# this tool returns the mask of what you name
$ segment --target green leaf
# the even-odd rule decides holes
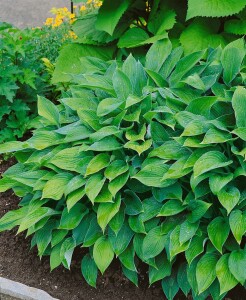
[[[220,202],[226,209],[228,214],[230,213],[233,208],[237,205],[240,199],[240,192],[237,188],[233,186],[228,186],[230,187],[225,187],[222,189],[220,191],[217,196]]]
[[[43,97],[39,96],[38,97],[38,114],[51,122],[49,123],[52,124],[59,126],[60,124],[60,116],[58,108],[50,101]]]
[[[94,261],[91,257],[90,254],[86,254],[83,258],[81,262],[81,271],[86,281],[90,286],[95,287],[96,287],[96,283],[97,279],[98,271],[97,267]]]
[[[224,187],[233,179],[233,174],[231,173],[229,174],[211,174],[209,177],[209,185],[211,190],[214,195],[217,195],[221,190]]]
[[[135,253],[134,248],[131,242],[130,246],[129,246],[119,255],[119,259],[122,265],[128,269],[132,271],[137,271],[134,260]]]
[[[197,62],[201,60],[205,53],[205,51],[198,51],[200,52],[195,52],[186,56],[180,60],[177,64],[175,69],[172,73],[169,79],[170,85],[173,86],[177,85],[179,82],[192,67],[194,67]]]
[[[206,253],[206,254],[202,256],[197,265],[196,272],[196,277],[198,285],[198,290],[200,294],[209,288],[216,278],[216,265],[218,260],[218,256],[214,253]]]
[[[83,204],[77,203],[70,209],[70,211],[66,208],[63,210],[60,222],[59,229],[71,230],[77,227],[85,215],[88,214],[88,210]]]
[[[37,209],[26,214],[26,216],[21,220],[20,225],[18,231],[18,233],[22,232],[27,229],[31,227],[37,223],[37,222],[46,217],[59,214],[50,208],[46,207],[38,207]]]
[[[232,105],[235,113],[236,121],[238,127],[246,127],[246,105],[245,101],[246,93],[246,89],[242,87],[238,86],[240,87],[237,87],[234,93],[232,100]]]
[[[117,214],[113,217],[109,223],[109,225],[112,230],[115,234],[115,235],[119,235],[118,234],[123,225],[125,218],[125,212],[123,208],[121,208]]]
[[[214,128],[210,128],[206,133],[203,140],[201,144],[209,144],[224,143],[232,139],[231,134],[222,131]]]
[[[15,210],[7,212],[0,220],[0,232],[2,232],[6,230],[10,230],[21,223],[21,220],[25,218],[25,217],[28,212],[28,207],[22,207],[22,208]]]
[[[87,167],[85,175],[86,176],[96,173],[101,170],[105,168],[109,165],[110,161],[110,156],[106,153],[102,153],[97,155],[90,161],[90,162]]]
[[[223,76],[224,80],[226,84],[230,84],[231,82],[236,76],[240,71],[240,69],[241,65],[246,53],[245,44],[243,39],[239,39],[235,41],[234,41],[226,46],[222,51],[221,62],[224,69]]]
[[[93,133],[89,135],[91,141],[95,142],[99,141],[108,136],[116,135],[121,132],[120,131],[117,127],[113,126],[106,126],[102,128],[98,130],[99,131]]]
[[[219,29],[220,23],[217,19],[209,19],[209,23],[206,19],[197,18],[192,23],[182,30],[182,32],[180,36],[180,40],[181,44],[184,49],[185,54],[189,54],[197,51],[205,49],[209,47],[215,48],[226,45],[226,39],[219,33]]]
[[[113,86],[117,96],[120,101],[126,101],[129,95],[132,94],[132,85],[130,79],[126,76],[127,75],[120,70],[121,69],[116,69],[113,75],[112,82],[113,82]]]
[[[195,99],[190,102],[186,109],[188,111],[194,114],[203,116],[207,118],[210,118],[211,110],[212,105],[218,101],[218,98],[214,96],[207,96],[205,97],[200,97]]]
[[[123,266],[122,265],[122,270],[124,275],[132,282],[134,283],[134,285],[138,287],[138,273],[136,271],[132,271],[128,269]]]
[[[181,225],[180,229],[180,233],[179,240],[180,244],[182,244],[192,239],[196,232],[199,227],[199,222],[195,223],[190,223],[190,222],[186,220]]]
[[[111,60],[113,52],[113,47],[97,47],[99,46],[80,44],[75,43],[73,44],[69,44],[63,47],[59,54],[56,64],[55,70],[53,74],[52,81],[53,84],[60,82],[67,82],[71,81],[72,77],[71,75],[82,74],[86,71],[86,66],[80,62],[80,58],[85,56],[94,57],[100,58],[106,60]],[[67,60],[69,56],[69,61]]]
[[[104,173],[105,177],[111,181],[117,177],[121,175],[127,171],[128,171],[129,167],[126,163],[125,161],[121,160],[115,160],[107,167]]]
[[[142,202],[138,196],[133,192],[130,190],[126,190],[125,193],[126,194],[124,198],[124,202],[126,206],[125,211],[126,214],[129,215],[137,215],[143,212],[143,207]]]
[[[93,257],[96,264],[102,275],[111,263],[114,257],[114,253],[111,245],[108,239],[104,236],[101,236],[96,242],[93,248]]]
[[[74,191],[75,191],[80,188],[84,186],[86,182],[86,181],[83,176],[79,175],[78,175],[74,177],[69,181],[69,182],[66,187],[65,192],[65,194],[66,196]]]
[[[43,189],[42,199],[46,199],[50,198],[56,200],[60,200],[64,193],[67,185],[71,179],[72,179],[73,175],[69,173],[60,173],[51,178],[45,185]]]
[[[95,199],[94,202],[97,203],[113,203],[113,196],[110,192],[108,188],[108,186],[104,185],[102,189],[98,195]]]
[[[58,267],[62,262],[62,260],[60,256],[60,252],[62,244],[63,243],[59,243],[59,244],[52,248],[50,256],[50,263],[51,271]]]
[[[129,6],[131,1],[127,0],[120,0],[116,2],[112,2],[111,0],[105,0],[99,12],[96,23],[96,28],[101,31],[105,31],[111,35],[113,35],[115,29],[120,19]]]
[[[230,214],[229,218],[229,222],[231,230],[235,238],[239,245],[241,242],[242,238],[246,231],[246,214],[242,213],[242,211],[238,210],[233,210]]]
[[[163,235],[160,226],[158,226],[149,231],[143,241],[143,255],[145,260],[156,257],[158,255],[162,252],[165,247],[167,243],[167,235]]]
[[[131,28],[122,35],[119,40],[118,45],[119,48],[131,48],[139,46],[139,44],[140,44],[149,38],[149,37],[145,30],[144,30],[140,28],[134,27],[132,28]]]
[[[204,201],[198,200],[193,200],[195,201],[191,201],[188,206],[191,211],[190,215],[188,215],[187,220],[192,223],[195,223],[202,218],[204,214],[205,214],[212,204]]]
[[[173,199],[166,202],[162,207],[158,215],[156,216],[170,216],[178,214],[186,209],[186,207],[178,200]]]
[[[173,160],[177,160],[181,158],[187,154],[190,154],[190,152],[181,145],[175,141],[167,141],[161,146],[151,151],[149,155],[151,157],[158,157],[162,159]]]
[[[156,13],[154,14],[153,12],[152,18],[150,18],[147,25],[150,32],[151,32],[156,35],[160,34],[168,30],[172,29],[176,22],[176,14],[174,10],[169,10],[165,8],[167,7],[164,7]]]
[[[152,45],[147,53],[146,57],[146,61],[145,65],[146,69],[153,70],[151,71],[159,72],[160,69],[170,53],[171,53],[172,47],[172,45],[169,39],[163,39],[165,40],[158,41]]]
[[[199,1],[199,3],[195,0],[188,0],[188,5],[187,20],[191,18],[199,16],[206,17],[221,17],[228,16],[239,13],[245,6],[246,5],[245,0],[222,0],[224,1],[217,0],[213,0],[209,1],[203,0]]]
[[[187,270],[187,264],[185,263],[183,263],[179,268],[177,276],[177,281],[180,288],[182,290],[186,297],[187,297],[189,292],[191,288],[191,287],[188,281]]]
[[[230,254],[229,261],[229,269],[233,276],[234,276],[243,286],[246,280],[246,254],[245,249],[239,249],[241,250],[234,251]]]
[[[100,203],[98,209],[97,214],[97,218],[99,226],[101,227],[103,232],[104,232],[106,227],[110,221],[119,211],[121,200],[120,196],[118,196],[115,202],[116,203]]]
[[[239,138],[245,141],[246,141],[246,127],[239,127],[232,131],[232,133],[236,134]]]
[[[129,176],[129,172],[127,172],[121,175],[120,175],[114,179],[109,183],[108,188],[110,192],[113,196],[114,198],[118,191],[119,191],[124,187],[128,180]]]
[[[93,174],[88,180],[86,183],[85,188],[85,192],[88,197],[93,204],[96,197],[97,197],[103,186],[105,181],[105,178],[100,174]]]
[[[71,238],[67,238],[62,244],[60,252],[60,257],[65,268],[70,269],[71,261],[72,261],[72,257],[74,250],[76,246],[76,243],[73,237],[69,237]]]
[[[164,292],[164,293],[168,300],[173,300],[175,296],[178,292],[179,288],[176,278],[176,277],[171,275],[171,276],[168,277],[163,279],[162,282],[162,288]]]
[[[195,235],[192,239],[189,245],[189,247],[185,252],[185,256],[188,263],[190,265],[192,262],[197,256],[203,252],[204,248],[205,241],[206,241],[203,236],[201,236]]]
[[[122,145],[117,141],[115,137],[106,137],[102,139],[101,140],[94,143],[90,146],[88,150],[90,150],[98,152],[111,151],[117,150],[123,147],[122,146]]]
[[[167,258],[166,254],[159,254],[155,259],[156,267],[158,268],[155,268],[152,266],[149,267],[149,284],[151,285],[155,282],[160,280],[171,275],[171,264],[167,259]]]
[[[109,239],[115,253],[118,257],[121,253],[123,253],[130,243],[134,234],[133,232],[128,225],[126,221],[122,226],[120,230],[117,235],[111,231],[111,233],[109,230]]]
[[[225,32],[237,35],[245,35],[246,33],[246,20],[230,19],[225,22],[224,27]]]
[[[164,162],[160,160],[155,162],[154,162],[147,165],[134,176],[132,177],[138,180],[145,185],[155,187],[165,187],[166,185],[167,184],[161,181],[164,174],[168,169],[168,166],[163,163]]]
[[[125,144],[124,147],[125,148],[131,149],[135,151],[140,155],[144,152],[148,150],[151,146],[152,144],[152,140],[150,139],[148,140],[147,140],[142,143],[137,142],[133,141],[130,141]]]
[[[201,156],[196,162],[194,166],[194,177],[197,177],[207,172],[215,169],[224,167],[230,165],[232,162],[232,160],[228,160],[223,153],[222,153],[218,151],[209,151]]]
[[[14,152],[22,150],[26,148],[29,148],[29,145],[27,143],[23,142],[15,141],[10,141],[12,142],[8,142],[1,144],[0,145],[0,154],[11,152]]]
[[[104,116],[111,113],[121,106],[123,102],[123,99],[113,98],[104,98],[99,104],[97,110],[97,115],[100,117]]]
[[[179,225],[177,226],[176,226],[174,230],[171,232],[170,239],[169,247],[170,259],[171,260],[178,254],[183,252],[187,250],[189,246],[189,241],[186,242],[182,244],[180,244],[179,240],[180,236],[180,232],[181,226]]]
[[[222,217],[217,217],[210,222],[207,229],[209,238],[210,240],[218,251],[221,253],[222,253],[222,248],[227,239],[229,235],[230,229],[228,222]]]
[[[51,244],[52,248],[57,245],[62,241],[63,241],[66,236],[68,232],[67,230],[62,230],[56,229],[58,230],[53,230],[52,235]]]
[[[238,282],[232,274],[231,273],[228,264],[230,253],[223,255],[219,260],[216,265],[216,274],[220,284],[220,295],[234,288],[238,283]]]

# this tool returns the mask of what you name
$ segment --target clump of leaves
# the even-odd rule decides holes
[[[54,89],[50,83],[50,75],[46,72],[42,60],[43,56],[54,64],[59,52],[59,49],[64,41],[62,42],[63,32],[58,30],[53,30],[49,28],[19,29],[15,28],[8,24],[4,23],[0,23],[0,143],[7,141],[14,140],[22,137],[29,127],[30,122],[37,114],[36,106],[37,98],[37,94],[46,96],[52,99],[51,93]]]
[[[115,256],[121,261],[123,274],[138,286],[138,265],[140,260],[149,266],[149,284],[161,280],[164,293],[171,300],[180,289],[186,295],[192,293],[194,299],[205,299],[209,294],[215,299],[223,299],[227,292],[239,284],[244,285],[246,278],[246,250],[245,246],[246,218],[246,90],[243,86],[245,82],[245,45],[242,39],[236,40],[224,48],[210,49],[183,56],[182,48],[172,49],[171,42],[165,39],[152,44],[143,65],[131,55],[123,63],[115,61],[109,63],[96,58],[86,57],[88,73],[74,77],[69,96],[60,100],[58,107],[43,97],[39,97],[38,104],[39,117],[37,121],[38,127],[31,138],[24,142],[10,142],[0,146],[1,153],[14,152],[19,162],[4,173],[0,183],[0,192],[11,189],[22,198],[19,209],[7,213],[0,221],[0,231],[9,230],[18,225],[18,233],[27,230],[27,236],[32,235],[32,247],[37,245],[39,256],[50,255],[51,270],[62,264],[69,269],[74,249],[79,246],[89,248],[81,263],[82,274],[89,285],[96,286],[98,270],[103,274]]]

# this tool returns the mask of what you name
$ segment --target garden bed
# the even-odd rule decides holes
[[[97,300],[126,299],[142,300],[146,299],[150,300],[165,299],[161,287],[160,283],[155,284],[148,289],[147,269],[142,268],[140,278],[140,288],[135,287],[130,281],[123,276],[117,261],[108,269],[104,276],[99,276],[97,285],[97,289],[92,288],[86,283],[82,277],[80,269],[80,264],[84,251],[76,251],[72,262],[71,271],[67,270],[63,267],[59,267],[50,273],[49,257],[45,257],[41,260],[38,258],[36,248],[30,251],[30,238],[25,239],[25,234],[16,235],[16,230],[0,233],[0,276],[34,287],[44,290],[54,297],[63,300]],[[0,195],[0,217],[10,210],[17,208],[19,199],[10,191]],[[225,300],[246,300],[246,292],[244,288],[237,288],[230,292]],[[10,162],[0,164],[0,175],[14,162],[10,160]],[[182,294],[178,294],[174,299],[181,300],[187,299]],[[193,298],[188,297],[189,300]]]

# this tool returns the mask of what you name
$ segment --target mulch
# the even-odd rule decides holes
[[[147,269],[142,266],[140,272],[140,288],[136,287],[127,279],[122,274],[119,263],[115,261],[103,276],[99,276],[97,284],[97,289],[92,288],[86,283],[81,274],[80,265],[81,259],[85,251],[81,249],[76,250],[72,261],[71,270],[67,270],[63,267],[59,267],[50,273],[49,258],[44,256],[41,261],[38,257],[36,249],[30,250],[30,238],[25,238],[25,234],[16,235],[16,229],[11,231],[0,233],[0,276],[34,287],[44,290],[54,297],[63,300],[116,300],[120,299],[131,300],[155,300],[166,299],[162,291],[160,283],[155,284],[149,288],[148,283]],[[10,210],[16,209],[20,200],[10,191],[0,194],[0,217]],[[235,288],[228,296],[227,300],[246,300],[246,291],[242,288]],[[0,164],[0,174],[15,162],[11,160]],[[175,300],[183,300],[188,299],[180,293],[175,298]],[[193,299],[189,296],[189,300]]]

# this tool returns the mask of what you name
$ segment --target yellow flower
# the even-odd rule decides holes
[[[80,11],[85,11],[86,10],[86,6],[84,5],[82,5],[80,9]]]
[[[69,31],[69,36],[74,39],[77,39],[78,38],[76,34],[72,31]]]
[[[92,0],[89,0],[85,3],[90,4],[92,3]]]
[[[69,17],[71,19],[75,18],[75,14],[70,14]]]
[[[94,6],[96,8],[98,8],[102,6],[102,1],[95,1]]]
[[[54,19],[52,18],[47,18],[45,24],[47,26],[49,26],[53,24]]]

